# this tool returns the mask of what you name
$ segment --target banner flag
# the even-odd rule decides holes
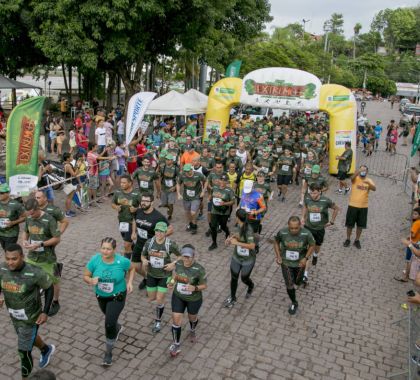
[[[240,73],[240,69],[242,61],[240,60],[234,60],[234,61],[230,63],[226,70],[225,78],[226,77],[239,77]]]
[[[132,96],[129,102],[127,113],[126,128],[126,144],[128,145],[133,139],[136,133],[141,126],[144,115],[150,103],[157,94],[154,92],[139,92]]]
[[[46,97],[37,96],[25,100],[13,109],[7,123],[6,150],[6,174],[7,180],[11,189],[11,194],[18,196],[28,196],[32,190],[36,189],[38,178],[38,152],[40,131]]]
[[[416,153],[418,150],[420,146],[420,121],[417,125],[415,133],[415,136],[413,141],[411,153],[411,157],[413,157]]]

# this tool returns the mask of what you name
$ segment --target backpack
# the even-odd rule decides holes
[[[170,251],[169,253],[171,240],[165,237],[165,249],[168,256],[170,256]],[[149,252],[150,251],[152,247],[154,242],[155,242],[155,237],[152,237],[150,240],[148,248]]]

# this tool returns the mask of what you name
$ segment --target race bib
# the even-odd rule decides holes
[[[310,222],[320,222],[321,220],[321,213],[309,213],[309,218]]]
[[[149,183],[146,181],[140,181],[140,187],[144,189],[148,189],[149,187]]]
[[[306,158],[307,156],[307,154],[303,153],[302,154],[301,152],[302,158]]]
[[[304,170],[304,174],[311,174],[312,170],[310,167],[305,167]]]
[[[244,247],[237,246],[237,254],[240,256],[244,257],[248,257],[249,255],[249,249],[243,248]]]
[[[119,231],[122,232],[128,232],[129,230],[129,223],[127,222],[120,222],[119,225]]]
[[[213,198],[213,204],[216,206],[220,206],[221,202],[222,204],[222,199],[220,198]]]
[[[7,218],[0,218],[0,228],[7,228],[7,224],[10,220]]]
[[[164,258],[157,257],[153,256],[150,256],[150,263],[152,267],[158,269],[162,269],[164,266]]]
[[[186,192],[187,196],[192,197],[196,196],[195,195],[195,190],[192,190],[186,189]]]
[[[34,252],[42,252],[44,251],[44,247],[40,247],[36,249],[35,248]],[[37,241],[31,240],[31,242],[29,243],[34,244],[39,244],[43,242],[44,241]]]
[[[9,308],[8,310],[10,315],[15,319],[20,320],[28,320],[28,318],[26,314],[25,309],[17,309],[17,310]]]
[[[301,152],[297,153],[294,154],[296,158],[300,158],[300,153]]]
[[[192,292],[187,290],[187,284],[179,283],[177,283],[177,290],[180,294],[187,295],[191,295],[192,293]]]
[[[174,182],[173,179],[165,179],[165,183],[166,187],[172,187],[174,186]]]
[[[139,228],[137,228],[137,232],[139,237],[142,239],[146,239],[148,238],[148,234],[146,230]]]
[[[288,172],[289,170],[289,165],[282,165],[282,171]]]
[[[105,293],[112,293],[114,289],[114,283],[110,282],[101,282],[97,284],[98,288],[98,289]]]
[[[282,147],[279,147],[275,149],[278,151],[276,152],[281,153],[283,151]]]
[[[269,172],[269,168],[265,167],[261,167],[263,168],[261,170],[265,173],[267,174]]]
[[[299,252],[295,251],[292,251],[286,250],[286,257],[288,260],[295,261],[299,259]]]

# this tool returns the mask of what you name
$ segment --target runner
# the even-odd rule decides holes
[[[255,241],[253,229],[247,222],[247,215],[244,209],[238,209],[236,213],[236,222],[239,227],[239,232],[227,238],[225,244],[234,246],[233,254],[231,260],[230,268],[231,276],[230,288],[231,292],[230,296],[225,300],[224,305],[225,307],[229,308],[233,307],[237,300],[236,295],[238,285],[239,275],[240,273],[242,282],[249,287],[248,288],[245,297],[246,299],[250,298],[255,286],[250,276],[256,261]]]
[[[347,141],[345,144],[345,150],[341,156],[337,156],[336,159],[339,160],[338,165],[338,172],[337,177],[339,181],[339,187],[336,193],[341,194],[347,194],[350,190],[346,182],[346,179],[348,175],[349,169],[350,171],[353,156],[353,152],[351,148],[351,143]]]
[[[195,247],[189,244],[185,244],[181,249],[182,260],[177,262],[175,268],[175,272],[172,279],[168,285],[170,289],[174,289],[172,296],[172,322],[173,320],[172,330],[173,342],[169,349],[171,357],[177,356],[181,351],[180,347],[181,327],[183,316],[186,308],[190,325],[190,341],[196,342],[196,327],[198,323],[198,313],[202,304],[202,291],[207,289],[207,282],[205,270],[199,263],[195,261]]]
[[[100,253],[96,253],[90,260],[86,266],[83,277],[84,282],[95,287],[95,292],[100,309],[105,316],[105,325],[106,347],[103,363],[104,367],[112,365],[112,350],[124,327],[118,323],[118,319],[125,305],[126,295],[131,293],[133,289],[133,280],[135,272],[135,267],[128,259],[116,253],[116,240],[107,236],[101,242]],[[128,271],[128,280],[125,279]]]
[[[245,169],[243,173],[237,177],[237,194],[236,194],[238,198],[237,200],[237,204],[239,204],[243,191],[243,189],[245,181],[249,180],[253,182],[256,181],[256,176],[253,170],[253,165],[250,161],[245,165]]]
[[[213,186],[209,199],[211,203],[210,220],[210,224],[212,243],[208,250],[211,251],[217,249],[217,236],[219,225],[221,230],[225,232],[225,239],[229,236],[230,232],[227,225],[230,212],[230,207],[235,203],[235,196],[233,190],[228,187],[228,176],[224,174],[218,180],[218,184]]]
[[[205,184],[205,188],[208,192],[207,213],[207,219],[209,227],[205,234],[207,237],[211,236],[211,215],[212,205],[211,196],[213,187],[218,185],[221,177],[224,173],[224,167],[222,161],[217,160],[214,165],[213,170],[208,174],[207,179]]]
[[[164,311],[165,303],[165,296],[167,292],[167,284],[171,278],[171,274],[175,267],[176,262],[181,259],[171,262],[171,254],[175,254],[176,256],[180,256],[180,252],[178,247],[175,242],[166,237],[168,227],[165,222],[158,222],[154,228],[155,236],[148,240],[145,244],[142,253],[142,262],[144,270],[147,274],[146,283],[149,302],[156,303],[156,312],[155,323],[152,329],[153,334],[161,331],[161,319]]]
[[[278,190],[278,196],[281,197],[281,201],[285,203],[288,186],[291,183],[293,174],[295,170],[296,164],[295,158],[291,154],[290,148],[286,145],[283,149],[285,153],[278,158],[278,169],[279,167],[277,180]]]
[[[161,195],[160,195],[162,207],[167,207],[168,211],[168,220],[171,221],[174,209],[174,205],[176,201],[176,188],[177,178],[179,175],[179,169],[175,166],[174,161],[174,157],[170,154],[166,155],[165,165],[160,168],[160,173],[161,185],[160,187],[161,191]]]
[[[189,231],[193,234],[197,234],[197,211],[199,210],[200,202],[200,198],[204,197],[205,176],[203,174],[193,171],[191,164],[185,164],[183,167],[183,173],[181,173],[178,179],[177,188],[178,199],[183,200],[184,209],[186,214],[186,219],[188,223],[187,227],[187,231]],[[183,192],[181,195],[181,185],[183,185]]]
[[[262,150],[264,151],[263,152],[262,157],[258,156],[254,161],[254,169],[258,172],[262,171],[266,177],[266,182],[270,182],[271,177],[276,170],[276,166],[274,160],[270,155],[271,150],[268,146]]]
[[[310,185],[309,190],[309,197],[306,198],[302,214],[302,223],[307,230],[311,233],[315,241],[314,251],[312,257],[312,265],[316,266],[321,246],[324,240],[325,232],[325,228],[334,225],[337,215],[339,211],[339,207],[330,199],[322,195],[322,189],[320,185],[315,183]],[[303,279],[304,284],[308,284],[308,277],[309,261],[307,261]],[[330,207],[333,211],[331,218],[330,220],[328,210]]]
[[[144,276],[144,280],[139,285],[139,289],[142,289],[146,287],[146,274],[141,265],[141,255],[145,244],[147,240],[155,236],[155,227],[158,222],[164,222],[169,226],[165,236],[170,236],[173,232],[173,228],[162,214],[153,207],[154,198],[152,194],[142,194],[140,200],[140,207],[136,212],[135,217],[132,223],[132,239],[135,243],[131,261],[135,264],[136,272]]]
[[[126,174],[121,176],[120,185],[120,189],[115,191],[112,200],[112,208],[118,212],[119,230],[124,243],[124,256],[131,260],[133,255],[132,224],[136,212],[139,206],[140,196],[139,192],[133,188],[133,181],[130,175]]]
[[[3,250],[10,244],[14,244],[18,241],[19,233],[19,224],[25,221],[25,212],[24,208],[21,203],[16,200],[12,200],[10,197],[10,189],[9,184],[5,183],[0,185],[0,243]]]
[[[142,166],[135,171],[133,175],[133,180],[137,179],[140,194],[154,194],[154,186],[156,186],[158,195],[161,192],[160,187],[159,176],[155,169],[151,167],[151,159],[150,155],[143,157]]]
[[[41,337],[38,332],[39,327],[47,321],[49,310],[53,297],[53,287],[49,277],[43,270],[25,262],[22,248],[19,244],[10,243],[6,249],[5,254],[5,263],[0,264],[0,293],[2,290],[4,298],[0,298],[0,308],[5,303],[9,313],[18,338],[18,352],[21,364],[21,374],[23,379],[27,379],[33,368],[32,350],[35,345],[41,352],[39,367],[44,368],[48,365],[55,350],[55,346],[46,344]],[[40,294],[41,289],[43,289],[45,298],[44,307],[42,305]]]

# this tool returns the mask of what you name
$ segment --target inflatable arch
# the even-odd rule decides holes
[[[320,80],[314,75],[301,70],[286,68],[264,68],[249,73],[243,79],[235,78],[225,78],[214,84],[210,91],[206,116],[204,134],[209,128],[216,127],[222,134],[229,122],[229,116],[231,108],[240,103],[253,106],[305,111],[310,110],[320,110],[328,113],[330,118],[329,155],[329,174],[336,174],[338,162],[335,157],[344,151],[344,145],[346,141],[351,141],[353,152],[353,160],[350,172],[354,172],[356,156],[356,127],[357,107],[355,99],[350,90],[343,86],[331,84],[322,85]]]

